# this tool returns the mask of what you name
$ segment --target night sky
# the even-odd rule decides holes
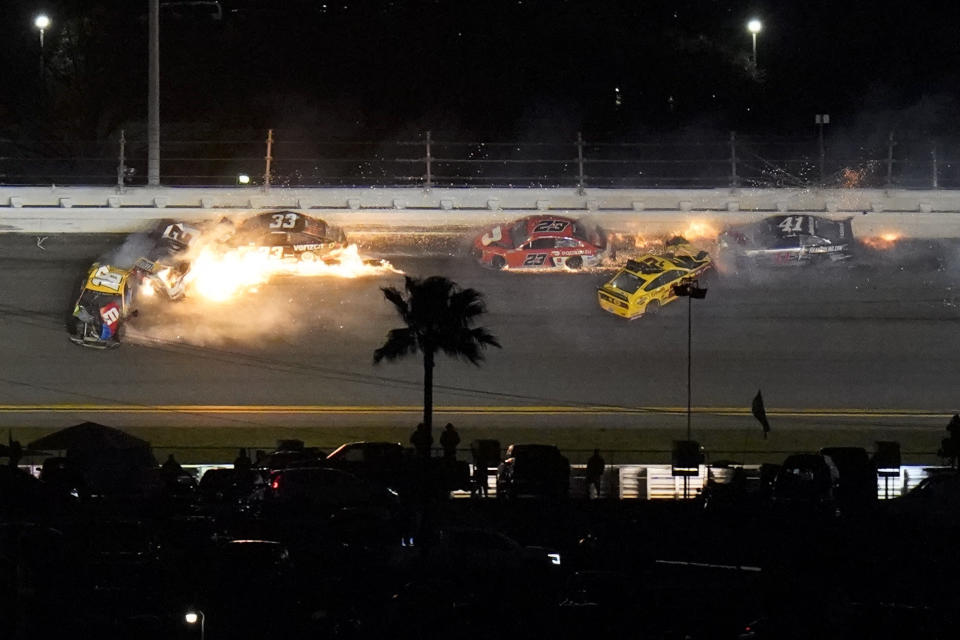
[[[197,11],[169,5],[161,9],[161,120],[165,134],[179,127],[207,132],[272,128],[303,129],[321,135],[366,139],[407,138],[426,129],[463,139],[533,140],[576,135],[625,140],[686,129],[794,134],[811,132],[815,113],[830,112],[834,125],[852,129],[895,127],[943,135],[954,132],[960,83],[960,37],[956,36],[954,2],[931,0],[921,3],[677,0],[421,1],[224,0],[222,21],[210,20]],[[36,136],[38,131],[90,140],[145,126],[147,87],[147,0],[6,0],[0,35],[0,135],[15,138]],[[44,93],[39,81],[39,37],[32,18],[42,7],[53,21],[45,36],[47,86]],[[758,70],[751,67],[751,40],[745,23],[755,16],[764,22],[758,38]]]

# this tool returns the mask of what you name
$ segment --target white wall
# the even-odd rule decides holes
[[[856,236],[898,233],[908,238],[960,237],[960,191],[927,190],[794,189],[588,189],[581,195],[574,189],[514,189],[470,188],[425,190],[418,188],[274,188],[266,193],[258,187],[214,188],[132,187],[121,193],[114,187],[0,187],[0,232],[43,233],[76,232],[128,232],[146,228],[151,220],[168,217],[188,220],[247,215],[268,209],[297,209],[352,230],[387,228],[391,230],[472,227],[510,219],[540,210],[578,216],[590,214],[611,231],[677,232],[694,220],[718,225],[742,222],[778,213],[803,212],[838,218],[853,217]]]

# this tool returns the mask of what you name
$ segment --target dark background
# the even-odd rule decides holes
[[[309,131],[310,135],[379,140],[411,138],[425,130],[460,139],[513,140],[568,139],[579,130],[592,139],[627,140],[692,130],[814,135],[814,113],[831,113],[832,128],[864,133],[908,130],[931,136],[952,133],[957,110],[960,58],[953,1],[932,0],[918,4],[812,0],[783,2],[699,0],[511,1],[223,0],[221,20],[211,19],[211,7],[164,2],[161,11],[161,136],[202,136],[272,127]],[[147,0],[6,0],[0,30],[0,137],[104,140],[124,127],[130,135],[145,129],[147,110]],[[53,21],[45,36],[46,88],[40,83],[40,47],[33,17],[43,9]],[[758,37],[759,69],[750,65],[751,39],[745,25],[754,16],[765,25]]]

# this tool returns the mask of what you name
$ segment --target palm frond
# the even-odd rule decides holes
[[[388,333],[386,342],[379,348],[374,351],[374,365],[385,359],[392,361],[417,352],[418,346],[416,335],[410,328],[391,329]]]

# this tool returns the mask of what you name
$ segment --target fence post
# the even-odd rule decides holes
[[[731,172],[730,187],[735,188],[739,187],[739,178],[737,172],[736,136],[735,131],[731,131],[729,140],[730,146],[730,166]]]
[[[121,134],[119,140],[119,160],[117,170],[117,191],[121,194],[125,192],[125,177],[126,173],[125,158],[125,131],[121,129]]]
[[[265,192],[269,192],[270,188],[272,152],[273,134],[273,130],[268,128],[268,137],[266,143],[265,170],[263,188]]]
[[[887,166],[886,183],[885,187],[890,189],[893,185],[892,175],[893,155],[893,150],[895,143],[893,131],[890,131],[888,137]]]
[[[431,146],[432,144],[431,131],[427,130],[426,133],[425,145],[426,145],[425,165],[426,171],[424,190],[428,193],[432,188],[432,163]]]
[[[582,132],[578,132],[577,137],[578,163],[578,187],[577,191],[578,195],[584,195],[585,191],[584,159],[583,152],[583,144]]]
[[[938,169],[937,150],[936,141],[932,141],[931,146],[931,156],[932,184],[932,189],[938,189]]]

